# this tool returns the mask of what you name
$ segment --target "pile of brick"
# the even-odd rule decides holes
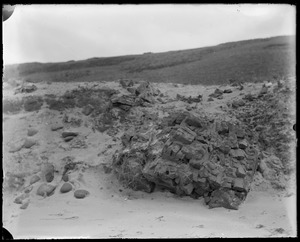
[[[200,118],[194,116],[188,113],[181,113],[172,120],[163,129],[155,128],[146,134],[142,135],[138,133],[125,134],[126,138],[124,144],[124,148],[115,158],[113,166],[121,181],[127,181],[127,185],[136,190],[142,190],[148,192],[152,192],[155,186],[160,186],[180,196],[190,196],[195,198],[204,197],[206,203],[210,208],[217,207],[223,207],[236,210],[245,198],[250,189],[250,185],[257,167],[259,159],[258,152],[254,141],[255,137],[251,130],[234,123],[220,120],[210,120],[204,117]]]

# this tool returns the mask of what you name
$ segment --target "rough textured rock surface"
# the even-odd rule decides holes
[[[136,190],[140,190],[148,192],[152,192],[155,185],[163,187],[181,196],[187,196],[198,197],[205,196],[207,203],[210,207],[216,207],[221,206],[232,209],[237,209],[240,203],[245,199],[248,192],[259,161],[258,151],[252,131],[243,126],[234,123],[221,120],[212,120],[205,117],[199,118],[192,115],[188,112],[172,117],[167,124],[161,128],[153,126],[152,129],[144,133],[137,130],[128,132],[123,135],[122,140],[124,148],[115,158],[113,165],[116,172],[119,178],[123,183]]]

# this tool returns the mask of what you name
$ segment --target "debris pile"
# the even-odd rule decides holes
[[[259,161],[259,153],[254,141],[255,137],[252,131],[238,124],[220,120],[211,120],[205,117],[198,117],[186,112],[170,118],[167,125],[158,125],[154,123],[147,127],[136,127],[125,133],[122,138],[124,148],[116,154],[113,163],[113,167],[121,182],[135,190],[140,190],[148,192],[152,192],[156,186],[162,187],[180,196],[203,197],[210,208],[217,207],[224,207],[232,209],[236,209],[246,197]]]
[[[292,127],[295,123],[295,117],[292,113],[291,107],[293,106],[292,101],[292,88],[287,84],[278,83],[281,84],[273,88],[273,91],[264,85],[261,90],[257,95],[249,94],[242,99],[233,102],[232,105],[233,109],[229,111],[231,115],[236,117],[240,121],[245,124],[248,128],[256,131],[258,135],[258,144],[261,150],[275,154],[282,162],[285,168],[281,171],[288,172],[291,168],[291,157],[290,146],[295,140],[295,132]]]

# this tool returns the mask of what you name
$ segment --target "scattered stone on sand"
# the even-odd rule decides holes
[[[66,193],[72,190],[72,185],[70,183],[66,182],[62,185],[62,186],[60,190],[61,193]]]
[[[28,137],[29,136],[33,136],[38,133],[38,130],[34,128],[29,128],[27,132]]]
[[[28,149],[35,145],[36,145],[37,141],[29,138],[26,138],[23,144],[23,147]]]
[[[43,197],[50,196],[53,194],[56,188],[56,186],[50,184],[44,183],[42,184],[41,184],[37,190],[37,193],[36,194]]]
[[[41,179],[40,176],[36,175],[35,175],[31,177],[30,182],[31,185],[37,182]]]
[[[52,131],[56,131],[63,128],[64,127],[62,123],[55,123],[51,125],[51,129]]]
[[[89,195],[89,192],[88,191],[83,189],[78,189],[80,190],[76,190],[74,193],[74,197],[78,199],[82,199]]]

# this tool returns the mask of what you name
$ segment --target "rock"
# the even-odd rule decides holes
[[[33,136],[38,133],[38,130],[34,129],[35,128],[30,128],[29,130],[28,128],[27,135],[29,136]]]
[[[237,100],[235,100],[232,102],[232,106],[233,108],[237,108],[245,105],[245,102],[241,99]]]
[[[236,174],[238,178],[243,178],[247,175],[246,174],[245,170],[240,164],[237,169],[237,170]]]
[[[18,204],[22,204],[23,200],[29,197],[29,194],[25,193],[26,194],[23,194],[15,198],[14,203]]]
[[[31,185],[37,182],[41,179],[38,175],[36,175],[32,176],[32,178],[30,179],[30,183]]]
[[[62,177],[62,179],[64,182],[68,182],[69,181],[69,177],[68,174],[64,174]]]
[[[72,137],[78,136],[79,133],[74,131],[63,131],[62,133],[62,137],[65,138],[69,136],[74,136]]]
[[[132,87],[128,87],[127,90],[129,92],[132,94],[135,94],[136,92],[136,88]]]
[[[37,87],[33,84],[31,85],[23,85],[15,90],[15,94],[20,93],[29,93],[33,92],[37,90]]]
[[[206,100],[209,102],[213,101],[215,100],[211,97],[210,97]]]
[[[19,145],[12,145],[9,150],[10,153],[14,153],[19,151],[23,148],[23,144]]]
[[[225,93],[232,93],[232,89],[226,89],[222,92]]]
[[[240,205],[242,201],[236,196],[232,190],[218,189],[220,190],[214,190],[211,195],[210,198],[207,203],[209,206],[209,208],[224,207],[224,208],[238,210],[238,206]]]
[[[240,178],[235,178],[233,184],[233,189],[241,192],[247,192],[244,186],[244,179]]]
[[[69,183],[67,182],[63,184],[60,190],[61,193],[66,193],[72,190],[72,185]]]
[[[63,124],[59,123],[56,123],[52,125],[51,128],[52,131],[56,131],[63,128],[64,127]]]
[[[37,195],[45,197],[47,196],[51,196],[54,192],[56,188],[57,187],[50,184],[44,183],[42,184],[41,184],[37,190]]]
[[[269,87],[263,86],[259,94],[259,95],[263,95],[267,93],[268,92],[268,88]]]
[[[64,138],[64,141],[67,142],[72,141],[70,140],[74,139],[75,136],[68,136]]]
[[[82,199],[89,195],[89,192],[88,191],[83,189],[78,189],[80,190],[76,190],[74,193],[74,197],[78,199]]]
[[[245,155],[245,152],[243,150],[239,149],[231,149],[230,151],[230,155],[234,158],[238,159],[236,160],[240,160],[244,159]]]
[[[246,140],[243,140],[239,141],[239,148],[242,149],[246,149],[248,146],[248,142]]]
[[[20,209],[26,209],[28,206],[30,202],[29,198],[27,201],[23,202],[23,203],[20,207]]]
[[[35,145],[36,144],[36,140],[31,140],[33,139],[26,138],[24,142],[23,147],[28,149]]]
[[[180,142],[184,144],[188,144],[192,143],[195,138],[197,134],[191,130],[187,127],[181,126],[183,127],[179,127],[174,133],[173,136],[173,140]]]
[[[51,182],[53,181],[54,177],[54,172],[47,172],[45,175],[45,177],[46,181],[50,183]]]
[[[91,114],[93,112],[94,108],[91,104],[86,105],[82,110],[82,113],[87,116]]]

